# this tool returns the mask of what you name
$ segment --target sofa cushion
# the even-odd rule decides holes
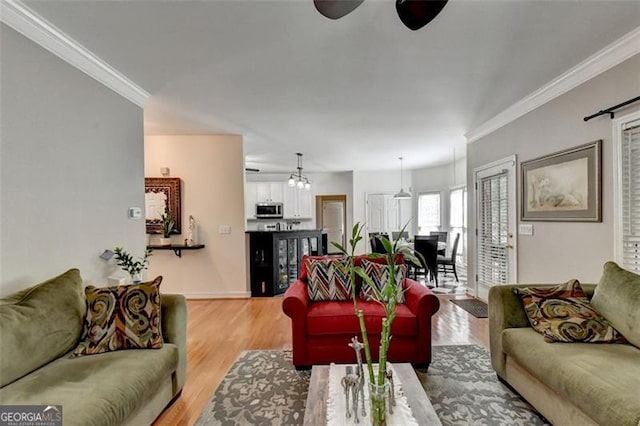
[[[178,363],[178,346],[167,343],[159,350],[131,350],[106,353],[92,356],[72,358],[68,356],[62,357],[12,384],[0,389],[0,404],[29,404],[62,405],[64,425],[110,425],[121,424],[138,407],[142,406],[153,394],[164,379],[175,371]]]
[[[603,274],[599,283],[596,287],[591,303],[629,342],[640,348],[640,275],[631,272],[623,269],[613,262],[607,262],[604,266]]]
[[[521,298],[526,313],[530,323],[535,330],[543,334],[546,342],[575,342],[608,343],[626,342],[623,336],[608,323],[606,319],[593,309],[579,282],[574,279],[562,285],[551,287],[529,287],[515,288],[514,292]]]
[[[159,276],[154,281],[139,284],[98,288],[89,285],[85,290],[87,305],[87,310],[82,340],[74,352],[74,356],[88,355],[126,349],[156,349],[162,347],[160,291],[159,287],[163,278]]]
[[[359,322],[354,310],[353,302],[326,302],[310,304],[307,316],[307,335],[335,335],[339,334],[360,335],[360,329]],[[418,333],[417,317],[403,304],[398,304],[394,321],[392,325],[391,333],[396,336],[405,335],[412,336]],[[381,334],[381,320],[385,315],[384,308],[377,302],[358,300],[358,308],[363,311],[365,318],[365,325],[368,333],[375,334]]]
[[[6,385],[64,354],[76,346],[82,331],[82,322],[85,310],[85,306],[81,275],[77,269],[71,269],[65,273],[0,300],[0,387]]]
[[[620,425],[637,425],[640,419],[640,350],[629,344],[595,345],[586,343],[560,343],[552,345],[545,343],[541,335],[529,327],[505,329],[502,334],[502,347],[507,355],[563,398],[573,403],[599,424]]]
[[[308,283],[307,288],[310,301],[329,301],[333,300],[340,301],[351,300],[352,286],[348,269],[348,262],[344,259],[311,259],[307,258],[305,261],[305,266],[308,276]]]
[[[372,283],[381,295],[385,296],[390,280],[389,265],[370,261],[363,258],[361,265],[366,275],[371,279]],[[376,291],[367,283],[363,282],[361,287],[359,296],[362,300],[369,301],[377,301]],[[407,266],[403,264],[401,265],[394,265],[395,271],[395,280],[396,286],[401,288],[406,276]],[[397,298],[397,303],[405,303],[404,293],[400,291]]]

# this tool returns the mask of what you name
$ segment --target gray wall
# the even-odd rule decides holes
[[[518,282],[525,283],[563,282],[571,278],[577,278],[583,282],[597,282],[601,275],[603,263],[613,257],[613,178],[612,123],[608,116],[603,116],[584,123],[583,117],[636,96],[640,87],[640,54],[630,59],[483,138],[467,146],[467,176],[468,188],[473,188],[473,169],[513,154],[517,155],[518,218],[520,214],[520,162],[599,139],[603,139],[603,198],[603,223],[533,222],[534,236],[518,236]],[[475,192],[469,190],[469,234],[468,238],[469,256],[468,260],[470,287],[474,288],[471,278],[475,276]],[[640,106],[636,104],[617,113],[617,117],[639,110]]]
[[[145,229],[143,220],[130,220],[127,216],[128,207],[144,207],[143,115],[141,109],[8,27],[1,24],[1,120],[0,175],[1,179],[0,232],[0,294],[5,295],[75,267],[79,268],[85,281],[103,285],[107,276],[118,269],[112,263],[108,264],[98,257],[102,250],[120,245],[136,254],[142,254],[145,243]]]

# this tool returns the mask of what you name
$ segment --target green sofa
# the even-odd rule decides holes
[[[63,405],[63,425],[149,425],[178,396],[185,382],[186,370],[186,303],[183,296],[162,294],[161,299],[161,324],[164,343],[161,349],[123,350],[74,358],[69,356],[80,340],[86,309],[83,285],[78,269],[73,269],[59,276],[0,300],[0,405]]]
[[[500,378],[518,392],[554,425],[563,426],[611,425],[620,426],[640,426],[640,276],[621,269],[612,261],[605,264],[603,276],[598,285],[582,285],[593,305],[631,344],[574,343],[548,343],[530,326],[521,301],[512,291],[517,287],[544,287],[538,284],[494,286],[489,293],[490,342],[492,365]]]

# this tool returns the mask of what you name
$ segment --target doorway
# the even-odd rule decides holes
[[[475,292],[477,298],[487,301],[489,289],[491,286],[517,282],[517,274],[516,261],[517,257],[516,230],[516,158],[513,156],[508,158],[494,162],[474,170],[476,195],[476,267]]]
[[[317,228],[326,229],[327,233],[327,254],[336,254],[340,252],[330,242],[336,242],[346,249],[346,225],[347,221],[346,214],[346,195],[318,195],[316,198],[316,216]]]

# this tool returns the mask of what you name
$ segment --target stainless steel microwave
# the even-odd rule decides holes
[[[255,209],[255,217],[259,219],[262,218],[273,218],[278,219],[283,218],[283,203],[269,202],[264,202],[262,203],[257,203]]]

